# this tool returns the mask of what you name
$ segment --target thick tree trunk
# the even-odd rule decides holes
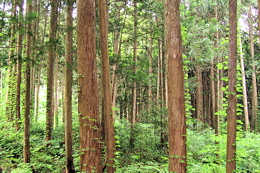
[[[74,0],[69,0],[67,6],[66,23],[67,27],[66,42],[66,50],[65,77],[65,92],[64,96],[65,96],[64,102],[65,114],[65,145],[66,157],[65,155],[66,161],[66,173],[73,173],[75,172],[72,154],[73,156],[73,152],[72,145],[73,147],[72,134],[72,91],[73,71],[73,52],[72,48],[73,44],[73,16],[72,16]]]
[[[229,0],[229,59],[228,80],[228,98],[227,119],[227,148],[226,167],[226,171],[227,173],[231,173],[236,170],[236,115],[236,105],[237,101],[236,96],[236,77],[237,69],[236,71],[237,57],[237,1],[235,0]]]
[[[23,154],[25,164],[30,162],[30,120],[31,102],[31,85],[30,81],[31,77],[30,78],[31,68],[31,61],[27,61],[26,63],[25,80],[25,106],[24,125],[24,145]],[[27,42],[26,53],[27,58],[31,58],[32,57],[32,53],[31,48],[32,50],[31,42],[32,36],[31,38],[32,25],[30,22],[27,27],[28,27],[26,38]],[[32,5],[28,0],[27,2],[27,14],[30,14],[32,11]]]
[[[99,105],[98,96],[97,69],[96,71],[96,46],[95,23],[95,0],[77,0],[77,40],[78,72],[79,76],[78,78],[79,86],[78,105],[80,125],[80,168],[81,172],[94,172],[101,173],[102,171],[101,146],[100,143],[100,122],[98,110]]]
[[[53,120],[54,116],[53,107],[53,95],[54,97],[53,85],[54,75],[53,77],[54,67],[54,63],[56,46],[55,45],[57,24],[58,6],[58,0],[52,0],[51,3],[51,10],[50,29],[50,37],[48,61],[48,65],[47,70],[48,68],[47,75],[47,98],[46,107],[47,111],[46,118],[46,141],[47,141],[51,140],[53,127]]]
[[[187,156],[186,147],[186,121],[185,110],[184,87],[184,78],[182,56],[182,50],[180,21],[179,0],[166,0],[165,5],[165,30],[166,50],[166,54],[168,61],[168,72],[167,76],[168,80],[168,120],[169,142],[169,172],[175,172],[182,173],[186,172],[187,161],[186,160]]]
[[[112,111],[112,101],[110,84],[110,69],[108,51],[108,26],[107,7],[106,0],[99,0],[98,2],[99,12],[100,34],[100,44],[101,48],[102,64],[102,88],[103,92],[102,93],[103,95],[102,100],[103,98],[102,104],[103,102],[103,111],[102,113],[104,117],[105,129],[106,151],[106,163],[107,173],[111,173],[115,172],[115,139],[114,135],[115,135]]]

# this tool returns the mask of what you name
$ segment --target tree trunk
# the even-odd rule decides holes
[[[10,49],[8,53],[9,58],[8,63],[7,79],[8,79],[8,88],[6,96],[6,116],[8,121],[13,121],[15,113],[15,108],[16,110],[15,103],[15,87],[16,83],[15,77],[16,73],[15,64],[13,64],[14,50],[16,36],[15,38],[15,31],[16,27],[15,23],[11,23],[10,34],[10,45],[9,43]],[[12,18],[16,18],[16,14],[17,0],[14,0],[12,3],[11,16]]]
[[[210,75],[210,86],[211,98],[210,96],[211,100],[211,110],[210,114],[211,118],[211,124],[214,129],[216,128],[215,125],[216,117],[215,113],[217,112],[216,109],[216,96],[215,81],[215,72],[214,63],[214,59],[211,60]]]
[[[41,78],[41,66],[40,66],[37,73],[37,83],[35,85],[35,103],[34,107],[35,105],[34,112],[35,120],[36,124],[38,122],[39,110],[39,102],[40,86],[41,82],[40,84]]]
[[[251,130],[250,129],[249,116],[248,109],[248,105],[247,92],[246,85],[245,70],[244,63],[243,52],[241,38],[240,36],[240,56],[241,72],[242,80],[243,94],[243,98],[244,114],[244,122],[245,120],[244,127],[245,131]]]
[[[168,71],[167,75],[168,81],[168,121],[169,143],[169,172],[175,172],[182,173],[186,172],[187,161],[186,160],[187,156],[186,147],[186,121],[185,110],[184,87],[184,78],[182,56],[182,49],[181,32],[180,21],[179,0],[166,0],[165,5],[165,30],[166,50],[166,54],[168,61]]]
[[[153,68],[152,70],[153,62],[152,52],[153,50],[153,37],[151,33],[149,41],[150,42],[150,46],[148,50],[149,56],[149,68],[148,72],[149,76],[148,94],[148,104],[147,102],[148,106],[147,107],[148,111],[148,115],[149,117],[151,113],[152,99],[152,72]],[[150,26],[151,28],[152,31],[152,25]]]
[[[56,128],[57,128],[59,123],[59,119],[58,115],[59,116],[58,112],[59,104],[59,65],[58,60],[59,62],[59,57],[56,55],[54,62],[55,66],[54,64],[54,91],[53,90],[54,94],[53,106],[54,120],[53,124],[55,129]]]
[[[96,71],[96,47],[95,24],[95,0],[77,0],[77,40],[78,72],[79,76],[78,78],[79,86],[78,105],[80,125],[80,168],[81,172],[94,172],[101,173],[102,171],[101,149],[100,140],[100,122],[98,110],[99,105],[98,96],[97,69]]]
[[[237,101],[236,96],[236,76],[237,70],[236,72],[237,54],[237,4],[236,0],[229,0],[229,58],[228,79],[228,98],[227,119],[227,150],[226,167],[226,171],[227,173],[231,173],[236,170],[236,115],[236,105]]]
[[[196,72],[197,82],[196,99],[196,111],[197,119],[200,121],[204,122],[204,118],[203,103],[203,93],[202,76],[202,71],[200,67],[196,67]]]
[[[39,104],[39,92],[41,81],[41,74],[42,64],[39,64],[38,72],[37,83],[35,87],[36,87],[35,90],[35,112],[34,116],[35,114],[35,118],[36,124],[38,120]],[[44,40],[46,36],[46,29],[47,25],[48,13],[46,9],[44,11],[45,14],[44,19],[43,29],[43,33],[41,37],[41,43],[41,47],[44,47]],[[41,9],[41,3],[39,3],[39,9]]]
[[[30,78],[31,68],[31,62],[29,59],[30,58],[32,57],[32,53],[31,48],[32,50],[31,41],[32,38],[30,33],[32,32],[32,25],[30,22],[27,27],[28,27],[27,33],[26,37],[27,35],[26,41],[27,39],[26,55],[28,59],[28,60],[26,63],[25,80],[25,106],[24,125],[24,144],[23,155],[25,164],[30,162],[30,120],[31,102],[31,85],[30,81],[31,77]],[[32,6],[31,2],[27,1],[27,14],[30,14],[32,11]]]
[[[115,139],[114,135],[115,135],[113,119],[112,110],[112,101],[110,83],[110,69],[108,51],[108,26],[107,7],[106,0],[99,0],[98,2],[99,12],[100,34],[100,44],[101,48],[102,64],[102,88],[103,92],[102,93],[103,95],[102,100],[103,98],[102,104],[103,102],[103,111],[102,113],[104,117],[105,129],[106,151],[106,163],[107,173],[111,173],[115,172]]]
[[[161,81],[161,73],[162,69],[161,65],[162,57],[163,54],[162,53],[163,49],[162,51],[162,40],[160,39],[158,39],[158,44],[159,52],[157,64],[157,70],[158,68],[157,75],[157,84],[156,99],[156,105],[159,105],[159,102],[161,98],[160,99]]]
[[[113,65],[112,70],[113,68],[112,81],[112,110],[113,118],[117,117],[116,116],[116,107],[117,89],[117,72],[116,72],[118,64],[115,62]],[[114,32],[114,38],[113,51],[114,57],[116,60],[117,61],[120,57],[121,51],[120,52],[121,42],[121,30],[117,30],[117,28]],[[120,18],[120,11],[122,7],[121,7],[118,5],[116,5],[116,13],[115,20],[119,22]],[[123,24],[122,29],[124,26]],[[119,26],[114,26],[117,27]]]
[[[53,119],[54,115],[53,108],[53,98],[54,94],[53,89],[53,81],[54,75],[53,77],[54,67],[54,61],[56,46],[55,47],[56,37],[57,22],[58,8],[58,0],[52,0],[51,3],[51,10],[50,29],[50,36],[48,61],[48,65],[47,70],[48,68],[47,75],[47,100],[46,107],[47,111],[46,118],[46,141],[47,141],[51,140],[53,127]]]
[[[66,50],[65,77],[65,92],[64,96],[65,96],[64,102],[65,112],[65,145],[66,157],[65,155],[66,161],[66,173],[74,173],[75,171],[73,161],[73,156],[72,158],[73,153],[72,144],[73,146],[72,135],[72,90],[73,70],[73,52],[72,48],[73,44],[73,16],[72,16],[74,0],[69,0],[67,3],[67,17],[66,22],[67,27],[66,42]]]
[[[134,49],[133,56],[133,72],[134,76],[133,80],[132,97],[132,105],[131,126],[131,130],[130,145],[133,146],[134,146],[134,138],[133,129],[136,122],[137,104],[137,85],[136,80],[137,64],[137,25],[138,21],[137,16],[137,2],[138,1],[134,0],[134,46],[133,51]]]
[[[23,38],[22,29],[23,25],[22,21],[19,21],[19,31],[17,52],[18,52],[17,68],[16,91],[16,130],[18,130],[20,129],[21,119],[21,111],[20,107],[21,93],[21,73],[22,65],[21,61],[23,56],[23,48],[22,44]],[[19,3],[19,17],[22,18],[23,16],[23,4],[24,4],[23,0],[20,0]]]
[[[257,89],[257,84],[256,71],[255,60],[254,56],[255,56],[254,50],[253,33],[253,27],[252,10],[252,6],[250,6],[249,13],[249,28],[250,44],[250,48],[252,63],[252,125],[251,123],[252,130],[257,130],[257,114],[258,106]]]

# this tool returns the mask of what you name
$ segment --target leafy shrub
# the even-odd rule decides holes
[[[118,120],[115,124],[116,135],[117,143],[117,148],[119,155],[119,159],[121,164],[129,164],[139,162],[145,163],[151,161],[157,161],[162,160],[161,157],[161,152],[159,147],[160,145],[160,136],[159,136],[155,134],[154,125],[150,124],[136,123],[133,129],[134,145],[132,146],[130,145],[131,125],[127,120],[122,120],[119,122]]]
[[[12,168],[14,168],[15,165],[22,161],[23,145],[23,143],[21,142],[23,138],[22,130],[16,131],[14,127],[13,127],[11,123],[3,122],[1,123],[0,124],[0,134],[1,138],[0,143],[0,160],[1,160],[0,164],[0,168],[2,168],[4,172],[11,172]]]
[[[166,165],[162,165],[157,163],[151,162],[149,162],[145,164],[143,163],[137,163],[120,168],[117,168],[117,173],[168,173],[168,166]]]

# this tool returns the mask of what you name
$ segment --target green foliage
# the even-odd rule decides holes
[[[204,128],[204,130],[197,131],[193,130],[188,130],[187,145],[188,143],[188,168],[189,172],[194,173],[200,172],[203,173],[222,173],[226,172],[225,166],[226,152],[226,143],[227,137],[225,133],[219,136],[215,136],[214,131],[209,128]],[[260,146],[258,145],[260,141],[259,134],[249,133],[245,133],[241,131],[238,131],[237,136],[237,172],[259,172],[260,166]]]
[[[133,129],[134,142],[134,146],[130,146],[130,138],[131,124],[126,121],[124,119],[119,122],[118,120],[115,125],[117,144],[117,149],[119,153],[119,163],[124,165],[141,162],[141,163],[156,162],[166,161],[161,157],[160,142],[160,136],[156,134],[155,129],[153,124],[150,124],[136,123]]]
[[[0,135],[4,137],[0,142],[0,159],[1,161],[0,166],[3,170],[3,172],[22,172],[26,173],[31,171],[46,172],[59,172],[64,169],[65,161],[65,157],[63,131],[64,126],[60,126],[60,128],[54,130],[53,135],[54,138],[47,147],[44,141],[45,135],[44,130],[44,126],[40,124],[34,125],[31,128],[31,135],[30,139],[31,145],[31,162],[27,164],[23,163],[23,131],[21,127],[21,130],[16,132],[12,125],[5,123],[6,124],[1,123],[0,127],[1,131],[0,130]]]
[[[237,142],[237,166],[238,164],[237,172],[260,172],[260,145],[259,147],[260,139],[260,134],[248,133],[247,131],[242,138]]]
[[[168,166],[166,165],[162,165],[157,163],[151,162],[147,162],[149,163],[138,163],[131,165],[123,167],[117,168],[117,169],[116,173],[147,173],[167,173],[168,171]]]
[[[17,131],[17,133],[11,123],[7,123],[3,121],[0,124],[0,134],[1,138],[0,143],[0,158],[1,162],[0,163],[0,167],[7,172],[10,172],[11,170],[14,166],[15,165],[21,162],[22,162],[22,158],[21,154],[23,150],[23,143],[21,142],[23,138],[23,136],[22,131]]]

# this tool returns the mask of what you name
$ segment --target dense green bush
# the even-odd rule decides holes
[[[131,124],[124,120],[119,121],[121,122],[117,121],[115,126],[116,132],[117,144],[117,148],[120,155],[119,159],[121,163],[128,164],[139,162],[143,162],[142,163],[158,161],[163,160],[161,159],[160,140],[160,136],[156,135],[153,124],[149,124],[137,123],[134,125],[133,129],[131,129]],[[134,143],[132,147],[130,144],[130,140],[131,130],[132,130],[132,134],[134,139]]]
[[[64,168],[65,162],[64,155],[65,157],[64,146],[64,139],[63,135],[64,135],[63,131],[64,127],[60,126],[53,131],[53,140],[50,141],[51,145],[47,146],[44,140],[45,138],[44,130],[44,125],[42,124],[33,125],[30,130],[31,136],[30,135],[31,151],[31,162],[27,164],[23,163],[23,128],[16,132],[11,123],[0,123],[0,130],[1,128],[0,134],[3,138],[0,142],[0,161],[1,159],[0,167],[4,170],[2,171],[7,173],[12,172],[18,172],[24,170],[21,172],[28,172],[33,170],[37,172],[60,172]]]
[[[0,143],[0,160],[1,160],[0,164],[0,168],[1,168],[7,172],[11,172],[11,169],[15,167],[15,165],[16,165],[23,161],[22,160],[23,142],[22,144],[23,135],[22,130],[16,131],[12,124],[10,123],[5,122],[1,122],[0,125],[0,134],[1,138]]]

